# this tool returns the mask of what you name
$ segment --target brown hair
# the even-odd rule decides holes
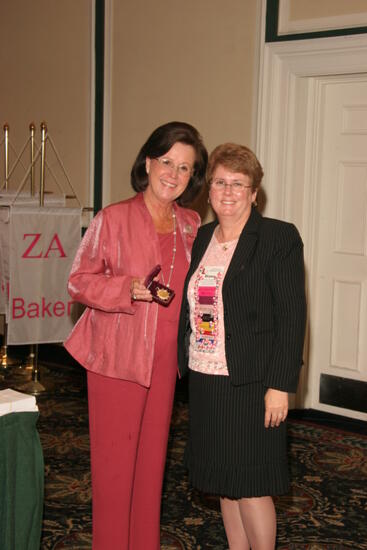
[[[148,179],[145,162],[147,157],[154,158],[165,154],[177,142],[192,146],[195,151],[195,158],[194,171],[184,192],[177,200],[176,202],[182,206],[190,204],[193,199],[197,197],[205,183],[205,177],[208,155],[202,139],[197,129],[188,123],[174,121],[165,124],[155,129],[141,148],[138,154],[131,171],[131,185],[136,192],[144,191],[148,185]]]
[[[213,174],[217,167],[221,165],[234,172],[242,173],[250,178],[252,189],[253,192],[259,188],[263,175],[263,169],[256,156],[248,147],[232,143],[225,143],[216,147],[212,152],[209,157],[206,175],[208,184],[210,185]]]

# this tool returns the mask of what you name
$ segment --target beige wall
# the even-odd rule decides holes
[[[107,73],[106,100],[106,147],[104,193],[104,204],[132,195],[129,180],[130,169],[138,150],[151,131],[159,124],[175,119],[185,120],[195,125],[202,134],[209,150],[219,143],[228,140],[238,141],[254,147],[256,130],[257,76],[259,57],[258,43],[261,37],[260,16],[262,0],[186,0],[182,3],[175,0],[133,0],[105,0],[108,13],[106,32]],[[84,206],[93,203],[90,195],[91,169],[91,144],[93,129],[91,106],[92,70],[91,45],[93,38],[92,0],[0,0],[0,142],[3,123],[8,122],[10,126],[10,139],[18,152],[29,136],[28,126],[31,121],[36,122],[38,142],[40,138],[39,124],[45,120],[72,182]],[[292,18],[321,18],[327,10],[329,17],[361,10],[366,4],[366,0],[308,0],[291,0]],[[57,163],[50,150],[46,159],[57,173]],[[19,170],[11,185],[16,186],[25,171]],[[47,185],[54,185],[49,176]],[[3,153],[1,149],[0,160],[3,164]],[[3,166],[0,173],[3,182]]]
[[[36,140],[40,143],[40,122],[46,121],[49,132],[70,178],[84,206],[89,202],[91,118],[90,114],[92,1],[88,0],[0,0],[0,73],[1,77],[0,96],[0,142],[3,138],[3,126],[6,121],[10,128],[10,141],[18,154],[29,137],[29,123],[34,122],[36,126]],[[46,150],[46,159],[61,182],[65,181],[49,145]],[[16,188],[25,173],[23,168],[16,171],[10,186]],[[52,179],[47,172],[46,188],[57,190]],[[1,151],[1,184],[4,180],[4,155]],[[22,158],[25,167],[29,165],[29,149]],[[16,154],[10,152],[10,167],[16,159]],[[36,182],[39,186],[39,177]]]
[[[209,150],[222,141],[232,140],[252,145],[253,116],[254,112],[255,52],[258,29],[257,18],[258,0],[187,0],[180,2],[169,0],[157,0],[150,2],[142,0],[132,2],[113,2],[113,31],[112,42],[113,50],[111,100],[111,179],[104,197],[106,202],[116,201],[132,194],[129,181],[130,168],[140,147],[154,128],[173,119],[187,121],[199,129]]]

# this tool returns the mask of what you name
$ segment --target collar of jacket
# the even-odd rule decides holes
[[[262,221],[262,217],[256,209],[255,207],[252,207],[251,214],[240,235],[239,240],[233,255],[224,280],[223,283],[223,295],[225,295],[231,282],[236,275],[246,269],[251,258],[256,248],[260,226]]]

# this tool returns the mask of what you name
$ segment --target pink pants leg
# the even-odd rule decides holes
[[[174,342],[169,342],[167,331],[160,331],[160,335],[165,335],[161,342],[159,337],[156,342],[152,382],[147,401],[141,428],[136,465],[130,527],[130,543],[129,550],[160,550],[160,518],[162,486],[166,459],[167,446],[177,372],[176,367],[176,330],[174,334]]]
[[[160,510],[161,494],[176,375],[175,362],[175,346],[167,359],[167,346],[162,358],[158,341],[156,344],[151,387],[148,389],[131,382],[106,377],[88,372],[88,389],[91,455],[93,514],[93,550],[160,550]]]

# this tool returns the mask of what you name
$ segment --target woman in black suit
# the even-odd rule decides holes
[[[262,217],[256,209],[256,196],[263,174],[261,166],[253,152],[244,146],[228,143],[218,146],[210,155],[208,167],[209,198],[218,220],[200,228],[193,247],[191,265],[186,279],[179,328],[179,368],[182,376],[190,369],[189,391],[190,433],[185,458],[191,484],[201,491],[219,495],[223,520],[230,549],[274,550],[276,535],[276,517],[272,496],[286,492],[289,484],[288,476],[285,421],[288,413],[288,392],[295,392],[302,358],[306,313],[304,278],[303,245],[297,229],[290,223]]]

